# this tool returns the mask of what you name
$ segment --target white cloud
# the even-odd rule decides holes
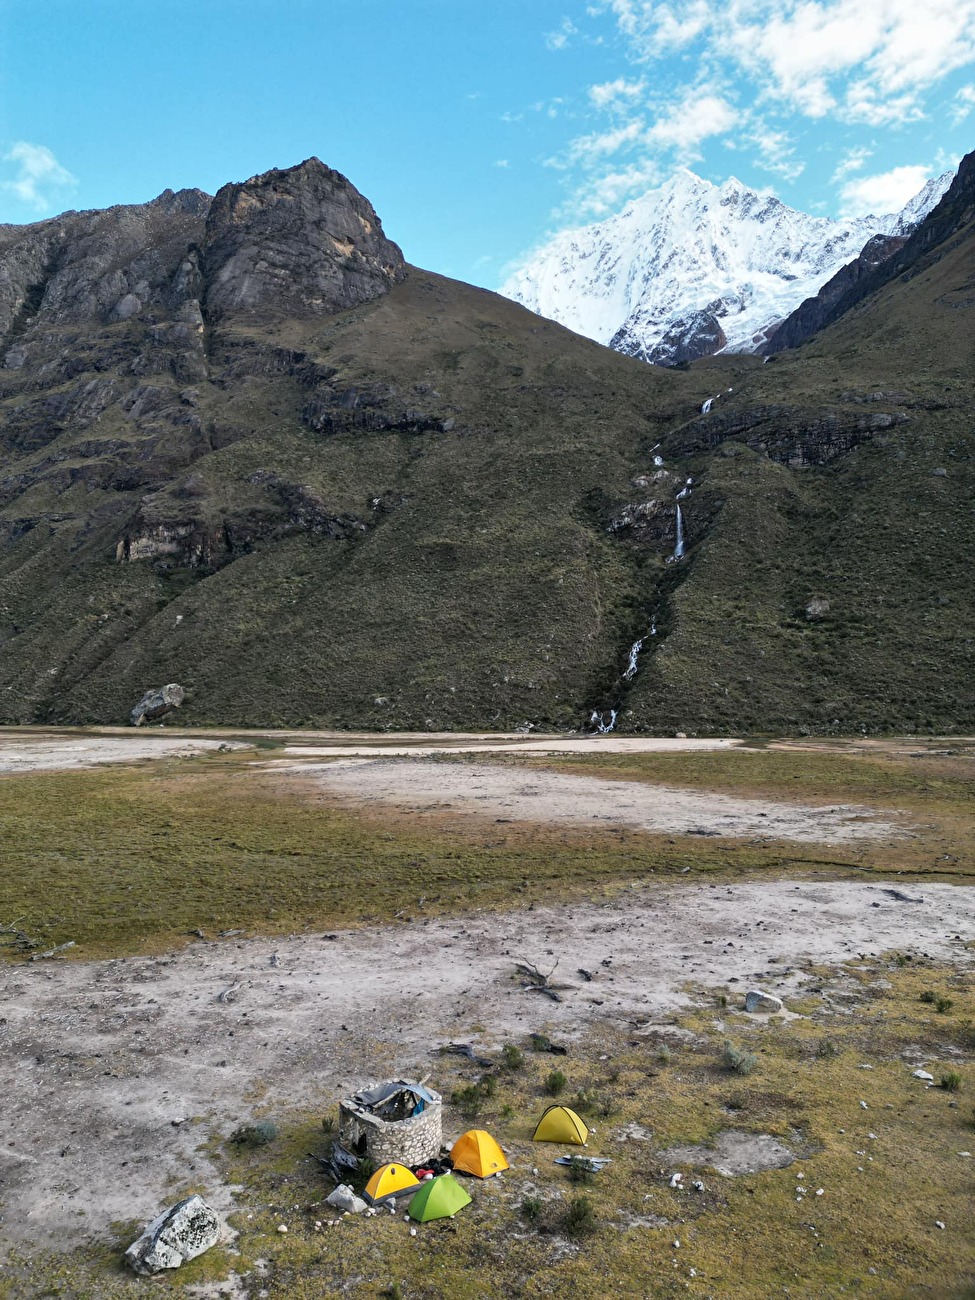
[[[494,167],[501,169],[510,169],[510,161],[507,159],[499,159],[494,162]]]
[[[590,219],[601,219],[619,211],[626,201],[662,183],[663,174],[655,160],[636,162],[590,179],[576,193],[571,200],[557,216],[574,221],[582,217]]]
[[[797,179],[805,169],[805,163],[795,158],[795,142],[787,132],[771,128],[762,121],[757,121],[750,128],[746,137],[749,143],[759,150],[758,156],[753,159],[753,164],[764,170],[779,175],[790,181]]]
[[[644,80],[634,81],[621,77],[605,83],[592,85],[589,89],[589,97],[592,103],[598,108],[605,108],[616,107],[638,98],[643,94],[646,88],[646,84]]]
[[[655,122],[648,130],[644,138],[647,144],[666,149],[674,149],[685,155],[706,138],[724,134],[738,122],[738,115],[727,101],[717,95],[690,91],[684,100]]]
[[[644,136],[646,124],[642,118],[635,118],[616,127],[577,138],[571,142],[564,157],[547,160],[548,165],[563,168],[579,163],[591,166],[627,147],[632,146]]]
[[[544,37],[546,48],[553,52],[563,49],[568,45],[570,38],[578,33],[578,29],[570,19],[565,17],[557,30],[547,33]]]
[[[830,179],[832,184],[837,184],[853,173],[862,170],[866,162],[872,155],[872,150],[865,147],[849,149],[836,166]]]
[[[968,84],[961,88],[954,97],[954,102],[951,110],[952,124],[956,126],[966,119],[975,105],[975,84]]]
[[[20,201],[39,212],[44,211],[53,205],[56,192],[77,183],[76,178],[60,164],[51,150],[44,146],[21,141],[14,144],[2,157],[2,162],[15,164],[17,169],[14,179],[0,181],[0,187],[12,194]]]
[[[897,212],[909,202],[923,187],[930,177],[930,170],[922,165],[905,165],[886,172],[849,181],[840,190],[841,211],[844,216],[857,216]]]
[[[670,0],[669,4],[648,0],[607,0],[606,5],[636,59],[647,62],[697,43],[702,59],[752,75],[761,96],[815,119],[834,114],[844,120],[884,126],[922,114],[925,93],[952,72],[975,61],[975,0],[723,0]]]

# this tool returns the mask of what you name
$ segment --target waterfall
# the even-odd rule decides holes
[[[629,653],[628,664],[623,674],[624,680],[631,680],[637,672],[638,662],[638,657],[646,639],[646,635],[636,641],[631,647]]]
[[[682,511],[679,503],[676,508],[676,536],[675,547],[672,559],[676,561],[683,558],[685,551],[684,528]]]
[[[609,723],[604,722],[601,714],[597,711],[593,710],[590,717],[590,724],[597,733],[602,734],[606,734],[610,732],[614,729],[617,718],[617,710],[611,709],[609,715]]]
[[[700,413],[703,415],[707,415],[710,411],[714,400],[714,398],[710,398],[705,400],[700,409]]]

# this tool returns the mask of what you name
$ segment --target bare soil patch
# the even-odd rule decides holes
[[[616,824],[654,833],[773,839],[809,843],[844,843],[900,837],[908,832],[895,810],[878,810],[859,805],[839,804],[818,807],[760,799],[733,797],[712,792],[570,774],[465,763],[439,763],[431,760],[349,759],[323,764],[272,762],[269,767],[286,778],[302,777],[330,795],[353,805],[387,804],[405,808],[411,813],[463,815],[504,820],[583,825]]]
[[[113,1220],[152,1217],[175,1189],[197,1184],[217,1208],[228,1209],[232,1197],[206,1147],[260,1112],[331,1105],[353,1085],[393,1072],[437,1073],[435,1053],[443,1042],[474,1040],[490,1051],[511,1036],[537,1030],[580,1040],[592,1026],[652,1035],[660,1017],[693,1003],[688,986],[745,988],[758,981],[786,998],[811,985],[798,962],[830,963],[907,946],[941,960],[971,962],[965,943],[975,937],[975,888],[934,883],[910,888],[922,902],[900,903],[883,882],[779,882],[632,890],[622,901],[433,920],[324,936],[202,942],[168,957],[5,967],[0,970],[0,1194],[3,1241],[53,1246],[102,1235]],[[558,1004],[524,988],[513,970],[519,957],[557,971],[567,988]],[[577,968],[595,973],[587,982]]]
[[[209,738],[162,734],[158,732],[137,732],[112,736],[82,733],[38,734],[0,730],[0,773],[27,773],[36,771],[80,769],[107,763],[123,763],[184,756],[216,750],[221,747],[238,749],[245,747],[242,743]]]

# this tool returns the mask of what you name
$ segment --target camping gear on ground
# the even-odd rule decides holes
[[[533,1135],[533,1140],[567,1144],[586,1145],[589,1135],[588,1128],[579,1116],[569,1107],[555,1104],[548,1107],[539,1121]]]
[[[352,1101],[387,1123],[396,1122],[422,1114],[427,1104],[439,1102],[439,1095],[432,1092],[419,1083],[397,1079],[380,1084],[368,1089],[363,1089],[353,1094]]]
[[[367,1201],[375,1205],[395,1196],[411,1195],[420,1184],[420,1180],[407,1168],[400,1164],[387,1163],[377,1170],[367,1182],[364,1193]]]
[[[452,1148],[450,1154],[454,1169],[471,1174],[480,1178],[488,1178],[510,1167],[498,1143],[490,1134],[483,1130],[470,1130],[459,1138]]]
[[[601,1158],[586,1156],[562,1156],[554,1160],[557,1165],[581,1168],[594,1174],[600,1172],[603,1167],[611,1163],[610,1158]]]
[[[413,1196],[408,1209],[409,1217],[418,1222],[426,1222],[452,1216],[471,1202],[471,1198],[463,1187],[448,1173],[422,1183]]]

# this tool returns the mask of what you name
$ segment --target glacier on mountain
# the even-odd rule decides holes
[[[866,242],[876,234],[905,235],[936,205],[951,182],[952,172],[930,181],[899,213],[839,220],[804,214],[731,178],[719,187],[682,168],[661,187],[628,204],[621,213],[602,222],[557,234],[506,281],[501,292],[541,315],[557,321],[580,334],[644,360],[670,365],[719,351],[748,352],[758,349],[774,327],[859,253]]]

